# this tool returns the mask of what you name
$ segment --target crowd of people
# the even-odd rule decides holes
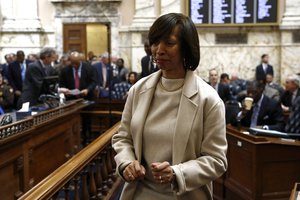
[[[55,50],[51,48],[44,48],[37,54],[29,54],[26,59],[22,50],[9,54],[5,55],[6,62],[1,65],[0,98],[1,113],[12,111],[20,108],[23,103],[28,101],[33,106],[39,103],[39,96],[44,92],[43,88],[43,78],[46,76],[59,76],[59,92],[65,94],[68,100],[81,97],[91,100],[99,98],[105,98],[126,100],[130,87],[140,79],[159,70],[152,57],[149,41],[147,39],[144,44],[144,49],[146,54],[141,60],[141,64],[142,70],[141,74],[131,71],[125,66],[124,59],[120,58],[111,58],[107,52],[97,57],[90,51],[86,60],[83,54],[75,51],[64,54],[59,57]],[[295,74],[288,76],[285,81],[285,88],[274,81],[274,72],[273,68],[269,63],[269,57],[266,53],[261,56],[261,63],[256,67],[254,80],[259,83],[253,85],[252,80],[246,80],[239,78],[237,74],[231,74],[223,73],[219,75],[218,70],[214,68],[209,70],[207,83],[213,87],[218,93],[223,102],[229,107],[233,104],[238,105],[242,105],[244,98],[248,96],[253,96],[249,90],[251,84],[258,90],[263,87],[262,94],[257,96],[262,99],[267,98],[272,102],[276,102],[274,109],[281,112],[277,115],[281,119],[276,121],[274,117],[267,116],[272,120],[267,121],[263,120],[266,116],[260,116],[256,125],[265,127],[267,129],[274,129],[274,122],[281,125],[275,126],[278,131],[300,132],[299,128],[289,129],[285,129],[284,126],[288,121],[281,117],[286,116],[298,109],[295,103],[300,96],[299,83],[299,75]],[[228,114],[226,119],[227,123],[231,123],[236,124],[236,118],[228,109]],[[249,121],[247,117],[240,120],[241,125],[250,125]],[[74,95],[74,89],[78,89],[80,93]],[[271,115],[270,111],[264,111],[266,115]],[[263,112],[265,106],[261,106],[261,112]],[[252,109],[248,114],[252,114]],[[77,80],[78,85],[74,84]]]
[[[299,110],[299,106],[300,92],[299,85],[300,79],[299,74],[292,74],[287,76],[285,80],[285,88],[274,81],[274,71],[272,65],[268,63],[269,58],[267,54],[263,54],[261,57],[261,63],[256,67],[254,80],[247,80],[241,79],[235,74],[230,75],[226,73],[222,73],[219,77],[218,71],[214,69],[209,70],[209,75],[208,82],[218,93],[220,97],[225,103],[227,113],[226,122],[235,125],[239,125],[247,127],[260,128],[271,130],[283,131],[291,133],[300,133],[300,122],[291,126],[290,123],[296,121],[295,118],[299,118],[300,113],[296,111]],[[250,110],[244,109],[244,100],[247,96],[253,99],[253,105]]]
[[[274,81],[274,69],[269,63],[269,56],[265,54],[261,56],[261,63],[256,67],[254,80],[246,80],[239,78],[237,74],[222,73],[219,77],[219,71],[215,68],[208,71],[208,81],[204,80],[192,72],[199,66],[200,56],[200,50],[197,29],[189,17],[176,13],[169,13],[158,18],[150,28],[148,39],[144,44],[145,55],[141,60],[142,74],[130,71],[130,67],[126,67],[124,59],[111,57],[106,51],[98,57],[89,51],[87,59],[83,53],[75,51],[68,52],[60,57],[53,48],[43,48],[37,55],[31,54],[26,57],[22,50],[5,55],[6,63],[2,64],[0,70],[0,112],[3,113],[18,109],[26,102],[30,102],[30,106],[35,106],[41,103],[39,96],[48,92],[46,77],[58,77],[58,83],[57,94],[62,94],[68,99],[83,98],[89,100],[103,98],[127,100],[125,105],[119,130],[112,138],[112,145],[116,153],[117,174],[126,182],[120,199],[173,199],[177,195],[181,195],[181,199],[212,199],[212,181],[222,175],[227,169],[226,153],[227,149],[226,132],[226,123],[238,126],[250,127],[294,133],[300,133],[300,83],[299,74],[293,74],[288,76],[285,81],[285,88]]]
[[[45,87],[45,77],[58,76],[58,93],[64,93],[67,99],[73,99],[81,97],[90,100],[94,100],[98,98],[126,99],[128,90],[140,77],[138,73],[131,71],[125,66],[124,59],[120,58],[110,58],[109,54],[106,52],[98,57],[94,56],[93,52],[89,52],[89,56],[86,60],[84,54],[74,51],[69,52],[59,56],[55,49],[51,48],[43,48],[39,53],[33,54],[25,55],[24,51],[20,50],[15,53],[5,54],[5,60],[6,62],[0,65],[1,80],[0,85],[1,89],[0,94],[1,95],[0,102],[2,113],[17,110],[26,102],[30,102],[30,106],[35,106],[41,103],[39,96],[48,92]]]

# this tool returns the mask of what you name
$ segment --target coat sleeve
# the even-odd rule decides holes
[[[116,152],[115,160],[117,165],[116,170],[117,174],[121,177],[122,177],[122,172],[126,166],[136,159],[134,152],[133,140],[131,135],[130,132],[130,127],[132,115],[132,110],[134,93],[133,88],[135,87],[132,87],[129,92],[123,112],[122,117],[121,124],[119,128],[118,133],[113,136],[112,139],[112,145],[114,149]]]
[[[198,121],[199,125],[203,125],[203,134],[202,143],[199,157],[195,159],[191,159],[185,162],[172,166],[173,169],[176,175],[177,189],[176,187],[177,196],[209,184],[214,180],[221,176],[227,169],[227,161],[226,154],[227,148],[226,133],[225,114],[225,110],[223,102],[221,100],[209,109],[204,109],[204,115],[203,124],[199,122]]]
[[[269,106],[270,119],[272,119],[273,123],[270,125],[268,125],[270,130],[284,131],[285,122],[284,121],[284,117],[280,103],[273,101],[267,106]]]
[[[26,79],[30,79],[29,80],[35,88],[33,88],[37,90],[34,92],[38,93],[41,92],[44,77],[38,65],[32,64],[31,63],[28,67],[28,70],[26,70]]]

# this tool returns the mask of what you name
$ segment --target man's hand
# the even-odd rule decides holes
[[[88,94],[88,89],[84,89],[80,91],[80,95],[83,96],[87,96]]]

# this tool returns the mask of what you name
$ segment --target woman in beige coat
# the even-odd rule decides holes
[[[145,200],[194,199],[201,200],[212,199],[212,181],[220,176],[226,171],[227,165],[226,154],[227,146],[226,137],[224,104],[214,89],[192,72],[197,68],[200,58],[198,34],[193,22],[187,17],[181,14],[171,13],[159,17],[150,28],[149,39],[153,58],[160,70],[140,80],[130,89],[124,110],[119,131],[112,139],[113,147],[116,152],[117,173],[126,181],[121,198],[126,200],[137,199]]]

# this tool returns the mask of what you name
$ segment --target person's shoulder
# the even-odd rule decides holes
[[[38,60],[28,63],[28,66],[41,66],[42,65],[40,60]]]
[[[15,61],[8,63],[8,66],[12,66],[19,65],[18,61],[15,60]]]
[[[262,67],[262,64],[261,63],[257,65],[256,68],[257,69]]]
[[[229,90],[229,85],[228,84],[220,83],[219,84],[219,88],[223,89],[224,90]]]
[[[149,59],[151,57],[147,55],[146,55],[144,56],[143,56],[141,60]]]
[[[25,58],[25,62],[27,65],[34,62],[34,61],[26,59]]]
[[[84,69],[89,70],[93,69],[92,65],[90,63],[86,62],[82,62],[82,69],[86,70]]]
[[[146,83],[149,81],[153,80],[155,77],[156,76],[158,75],[156,74],[161,72],[159,71],[155,72],[150,74],[150,75],[143,77],[136,82],[131,88],[131,90],[140,90],[145,87]]]
[[[68,66],[66,66],[62,68],[61,69],[61,74],[67,73],[68,72],[72,70],[72,66],[71,68],[68,64]]]
[[[82,66],[90,66],[92,65],[88,62],[84,61],[80,62],[82,63]]]
[[[96,62],[91,64],[92,67],[97,67],[102,66],[102,62],[98,61]]]
[[[280,108],[280,103],[277,101],[271,98],[266,95],[265,94],[263,98],[264,104],[264,106],[268,107],[272,109],[278,109],[279,106]]]
[[[222,101],[219,96],[216,90],[208,83],[199,76],[194,73],[193,72],[193,76],[196,81],[197,86],[198,90],[198,91],[200,98],[207,99],[210,101],[213,100],[220,101],[220,100]]]

